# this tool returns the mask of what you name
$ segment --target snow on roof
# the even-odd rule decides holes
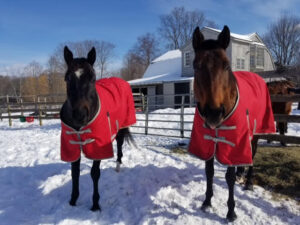
[[[182,77],[181,62],[181,51],[177,49],[178,50],[175,50],[169,51],[155,59],[154,59],[148,67],[144,74],[143,78],[129,81],[131,85],[155,84],[160,83],[172,81],[187,80],[193,79],[189,77]]]
[[[243,40],[247,41],[251,41],[252,42],[257,34],[256,33],[252,33],[243,35],[230,32],[231,37],[232,37]],[[208,27],[204,27],[204,29],[212,30],[219,33],[221,32],[221,30]]]

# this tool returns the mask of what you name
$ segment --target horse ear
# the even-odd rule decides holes
[[[64,57],[65,61],[67,64],[68,66],[70,64],[73,59],[73,54],[66,45],[64,48]]]
[[[229,28],[225,25],[222,31],[218,36],[218,41],[220,45],[223,49],[226,49],[228,47],[230,40],[230,32]]]
[[[87,60],[89,64],[93,66],[94,62],[95,64],[96,56],[96,51],[94,47],[89,51],[89,52],[87,56]]]
[[[204,37],[199,28],[198,26],[194,31],[193,34],[193,38],[192,42],[194,50],[195,51],[200,49],[200,46],[203,41],[204,41]]]

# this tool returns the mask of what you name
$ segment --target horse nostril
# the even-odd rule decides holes
[[[72,114],[73,114],[73,118],[78,121],[81,122],[85,121],[86,118],[87,120],[88,114],[88,110],[85,108],[81,108],[83,109],[78,109],[74,110]]]

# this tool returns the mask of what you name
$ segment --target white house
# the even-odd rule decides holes
[[[191,40],[187,44],[180,49],[169,51],[152,61],[152,62],[148,67],[142,79],[140,79],[129,81],[134,93],[142,93],[149,96],[158,96],[155,98],[150,98],[151,104],[156,104],[163,105],[166,107],[174,107],[174,104],[181,104],[181,97],[175,96],[173,95],[186,94],[190,96],[184,98],[185,103],[191,103],[193,100],[193,77],[194,73],[192,64],[194,57],[194,53]],[[257,33],[253,33],[246,35],[231,33],[231,39],[230,44],[226,51],[231,63],[231,67],[233,71],[241,70],[257,72],[262,71],[270,71],[275,69],[275,66],[269,51]],[[222,31],[205,26],[201,31],[206,39],[217,39],[218,34]]]

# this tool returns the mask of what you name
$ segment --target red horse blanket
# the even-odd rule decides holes
[[[136,119],[134,102],[130,85],[125,81],[119,78],[106,78],[96,81],[96,88],[99,100],[99,109],[94,119],[91,121],[84,127],[77,131],[62,122],[61,125],[61,158],[63,161],[72,162],[77,161],[80,157],[82,151],[88,159],[98,160],[113,157],[113,152],[112,143],[120,129],[128,127],[136,123]]]
[[[269,93],[266,85],[263,79],[256,74],[248,72],[234,72],[234,75],[237,81],[238,97],[235,107],[232,111],[216,129],[209,129],[205,127],[204,121],[196,107],[192,132],[191,137],[191,141],[189,145],[189,152],[204,160],[208,160],[215,156],[220,163],[231,166],[244,165],[252,165],[252,156],[251,141],[254,134],[274,133],[275,131],[274,120]]]

